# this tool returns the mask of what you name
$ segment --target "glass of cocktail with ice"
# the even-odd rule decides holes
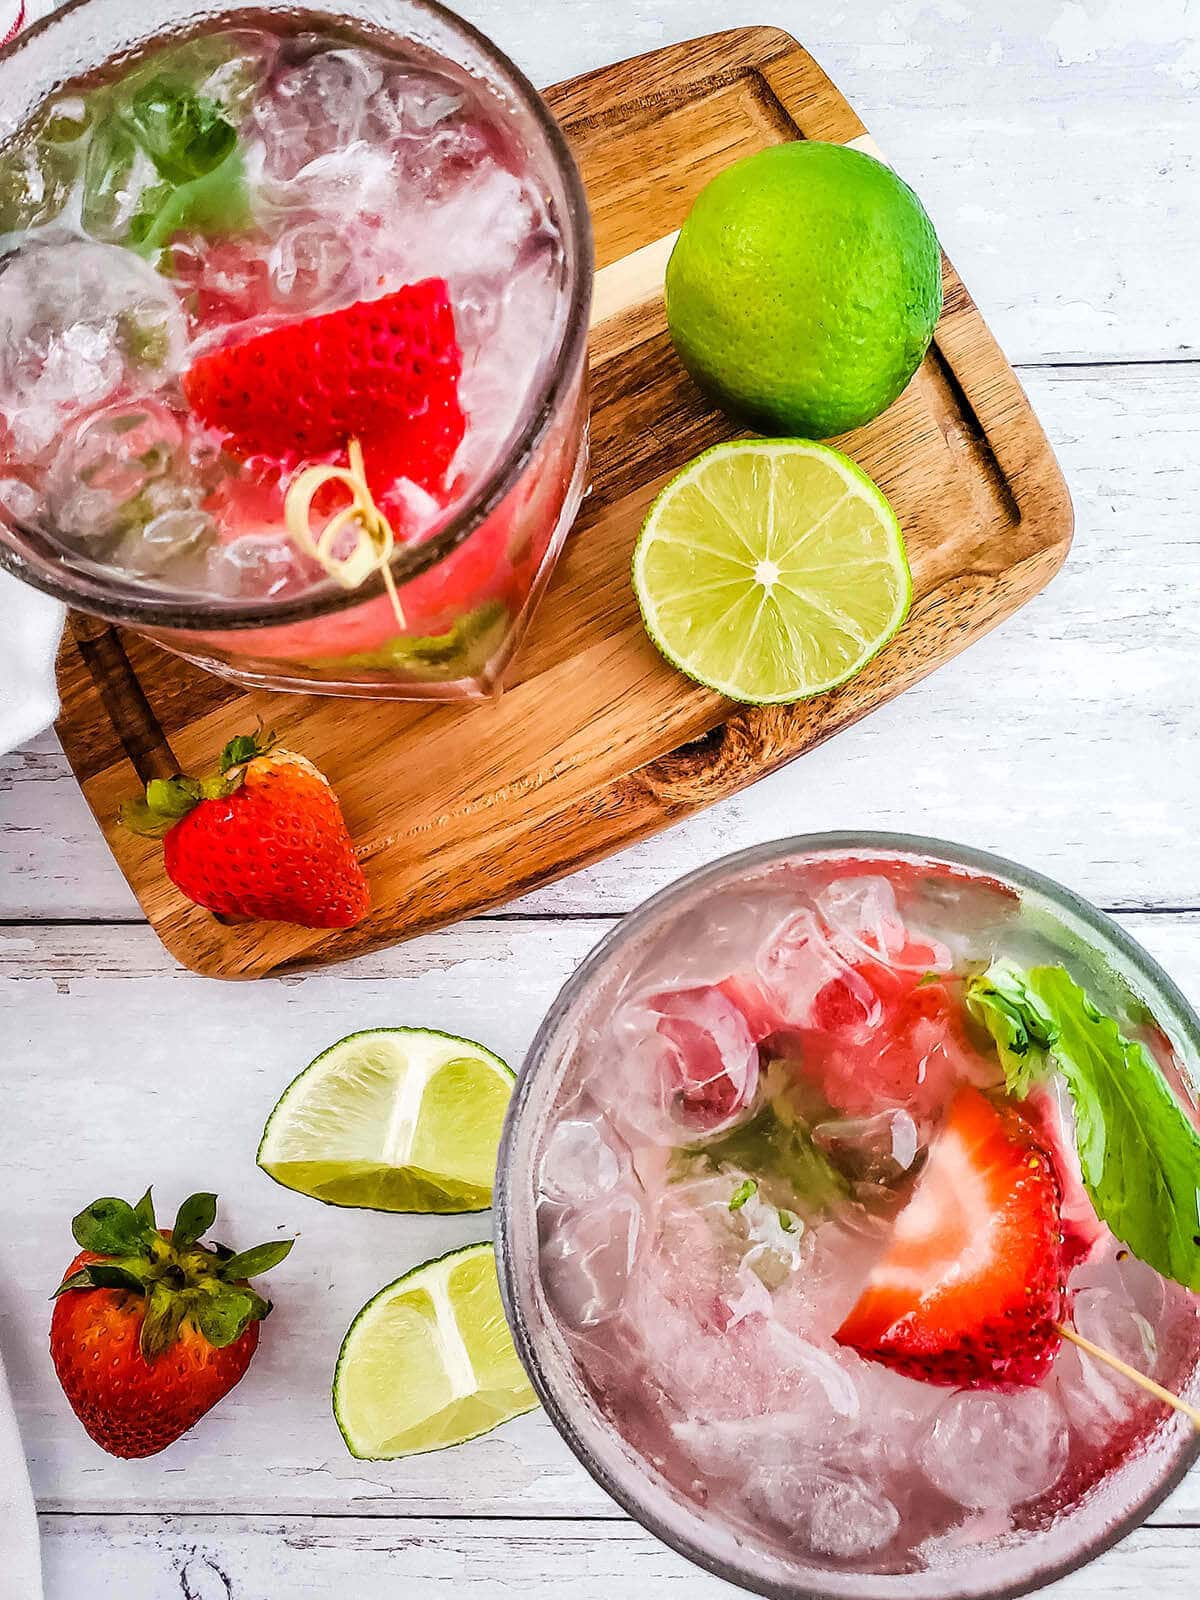
[[[1200,1446],[1199,1020],[1167,976],[1119,927],[1067,891],[1006,861],[931,840],[827,835],[756,848],[692,875],[627,918],[569,981],[533,1043],[505,1129],[497,1196],[502,1286],[519,1351],[554,1422],[593,1475],[645,1526],[701,1565],[762,1595],[941,1600],[1022,1593],[1079,1566],[1134,1525],[1182,1478]],[[1149,1393],[1111,1359],[1163,1388]]]
[[[587,455],[585,345],[591,285],[591,232],[579,175],[554,118],[517,68],[474,29],[429,0],[347,0],[335,14],[272,0],[246,8],[214,0],[77,0],[18,38],[0,58],[0,561],[19,576],[90,613],[131,626],[198,664],[251,685],[389,697],[459,698],[493,692],[546,582],[583,494]]]

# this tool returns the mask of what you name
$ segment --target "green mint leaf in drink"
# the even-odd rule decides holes
[[[996,962],[987,972],[968,981],[965,992],[965,1002],[969,1015],[991,1035],[1005,1073],[1006,1091],[1023,1099],[1035,1081],[1046,1073],[1052,1022],[1028,988],[1025,976],[1008,962]]]
[[[734,1212],[739,1210],[757,1193],[758,1185],[754,1179],[746,1179],[737,1186],[732,1195],[729,1202],[729,1211]]]
[[[714,1164],[754,1174],[752,1189],[738,1199],[742,1190],[735,1191],[729,1209],[737,1211],[760,1188],[777,1203],[786,1200],[791,1208],[811,1216],[826,1210],[849,1193],[849,1183],[828,1156],[814,1144],[807,1122],[791,1115],[792,1108],[780,1097],[765,1104],[748,1122],[704,1146],[703,1155]]]
[[[191,230],[210,238],[232,235],[248,227],[252,221],[245,179],[245,170],[240,151],[235,148],[221,165],[205,175],[169,191],[165,200],[148,220],[135,219],[138,232],[131,231],[132,246],[143,256],[152,257],[180,233]]]
[[[1073,1101],[1077,1149],[1084,1183],[1098,1216],[1138,1258],[1193,1291],[1200,1290],[1200,1220],[1197,1201],[1200,1170],[1200,1135],[1146,1046],[1123,1036],[1114,1020],[1100,1012],[1062,967],[1040,966],[1023,974],[1010,966],[995,966],[968,987],[968,1007],[995,1037],[1010,1089],[1023,1093],[1050,1062],[1063,1074]]]
[[[237,134],[216,101],[193,93],[189,86],[165,77],[157,77],[138,90],[125,113],[138,141],[165,179],[182,186],[215,170],[229,157],[237,142]]]

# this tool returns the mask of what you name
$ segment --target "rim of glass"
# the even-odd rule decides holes
[[[528,420],[472,496],[443,528],[419,545],[397,550],[390,563],[391,577],[398,587],[425,573],[460,547],[508,495],[538,450],[585,354],[595,255],[590,214],[581,174],[562,130],[543,97],[522,70],[487,35],[439,0],[402,0],[412,14],[434,19],[468,40],[535,121],[562,182],[567,201],[561,218],[568,281],[556,348],[528,405]],[[203,595],[192,601],[118,592],[99,574],[73,574],[73,583],[60,582],[0,540],[0,565],[30,585],[82,610],[93,610],[108,619],[137,625],[224,632],[282,625],[342,611],[387,593],[382,571],[351,592],[327,583],[305,597],[271,606],[254,600],[224,601],[218,611],[206,609]],[[363,18],[348,19],[319,5],[300,4],[275,13],[248,0],[231,0],[213,15],[212,22],[276,18],[292,25],[309,21],[403,45],[406,34]],[[64,26],[75,13],[102,0],[67,0],[66,4],[30,25],[0,50],[0,85],[8,61],[17,58],[38,37]],[[170,14],[164,7],[154,18],[162,27],[146,34],[146,43],[170,37]],[[206,30],[194,28],[180,31],[181,40]]]
[[[829,1570],[837,1584],[822,1585],[820,1568],[810,1568],[793,1580],[774,1581],[700,1546],[685,1532],[672,1528],[637,1495],[638,1483],[654,1484],[648,1474],[626,1486],[603,1464],[567,1414],[568,1404],[548,1373],[526,1312],[530,1286],[519,1281],[518,1203],[515,1199],[514,1148],[534,1081],[550,1055],[562,1022],[612,957],[672,905],[726,876],[793,857],[870,853],[915,855],[994,878],[1047,899],[1074,918],[1101,945],[1117,951],[1154,990],[1171,1015],[1155,1012],[1156,1022],[1170,1021],[1200,1061],[1200,1016],[1155,958],[1106,914],[1059,882],[1000,855],[934,837],[879,831],[835,831],[792,836],[732,852],[675,880],[635,908],[598,942],[561,988],[538,1029],[523,1062],[501,1136],[494,1193],[496,1257],[503,1306],[521,1361],[553,1425],[586,1470],[620,1507],[650,1533],[703,1570],[769,1600],[848,1600],[857,1593],[880,1595],[879,1582],[895,1577],[894,1600],[903,1600],[902,1576]],[[936,1574],[939,1600],[955,1600],[962,1593],[974,1600],[1004,1600],[1036,1590],[1084,1567],[1136,1529],[1178,1486],[1200,1458],[1200,1434],[1191,1429],[1147,1491],[1106,1526],[1066,1553],[1014,1581],[1000,1578],[993,1587],[958,1589],[952,1568]]]

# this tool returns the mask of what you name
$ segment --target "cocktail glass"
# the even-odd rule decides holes
[[[880,858],[946,883],[949,896],[960,894],[966,877],[985,883],[989,899],[1016,897],[1018,922],[1097,996],[1117,996],[1166,1039],[1189,1094],[1200,1084],[1200,1019],[1158,964],[1122,929],[1076,895],[1036,873],[990,854],[924,838],[864,833],[802,837],[756,847],[704,868],[654,896],[601,942],[561,991],[533,1042],[512,1101],[500,1153],[496,1194],[496,1233],[502,1291],[516,1346],[551,1419],[587,1470],[636,1520],[690,1560],[742,1588],[780,1600],[969,1600],[1023,1593],[1074,1571],[1123,1537],[1162,1501],[1200,1456],[1197,1433],[1169,1414],[1072,1503],[996,1534],[986,1528],[945,1543],[936,1561],[902,1570],[873,1570],[870,1554],[843,1564],[799,1557],[700,1504],[705,1490],[690,1495],[621,1435],[587,1383],[542,1275],[548,1223],[539,1170],[548,1135],[565,1114],[562,1096],[586,1092],[589,1068],[612,1017],[649,972],[679,985],[716,981],[737,942],[737,931],[724,947],[704,916],[713,900],[751,888],[787,891],[789,876],[821,862]],[[595,1151],[582,1150],[568,1179],[585,1190],[595,1172]],[[1193,1406],[1200,1396],[1200,1373],[1193,1356],[1179,1388]],[[678,1349],[667,1365],[673,1371],[683,1356]],[[686,1248],[678,1270],[688,1275]]]
[[[388,566],[398,608],[379,569],[350,590],[321,575],[303,592],[264,597],[173,590],[167,581],[146,582],[73,550],[55,528],[22,517],[20,504],[0,507],[0,562],[19,577],[86,612],[133,628],[194,663],[250,686],[388,698],[466,698],[492,694],[544,588],[583,495],[587,465],[586,337],[592,274],[591,228],[580,177],[560,130],[540,97],[513,63],[478,31],[432,0],[347,0],[333,13],[276,0],[242,6],[211,0],[174,0],[150,8],[133,0],[76,0],[23,34],[0,55],[0,149],[64,83],[102,73],[107,64],[220,28],[241,27],[281,34],[314,30],[385,53],[419,72],[446,74],[469,86],[542,196],[559,241],[561,263],[552,314],[526,336],[545,349],[538,375],[497,454],[469,492],[427,538],[397,546]]]

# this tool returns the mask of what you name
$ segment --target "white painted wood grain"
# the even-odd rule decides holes
[[[1195,269],[1195,193],[1200,180],[1200,34],[1191,0],[976,0],[835,0],[819,5],[783,0],[584,0],[532,11],[503,0],[470,0],[459,7],[506,45],[540,83],[717,28],[772,22],[799,37],[836,81],[898,169],[921,192],[952,258],[1013,360],[1175,357],[1197,351],[1200,336],[1200,278]]]
[[[219,984],[176,969],[146,927],[0,929],[0,1058],[7,1066],[0,1149],[10,1225],[0,1231],[0,1333],[40,1503],[49,1510],[309,1513],[616,1514],[540,1414],[530,1415],[469,1446],[396,1463],[360,1463],[348,1457],[330,1414],[327,1389],[340,1340],[356,1311],[375,1290],[421,1260],[489,1234],[489,1217],[417,1218],[330,1209],[279,1188],[254,1168],[254,1154],[265,1118],[285,1084],[323,1047],[352,1030],[378,1024],[427,1023],[478,1038],[517,1065],[553,994],[610,922],[470,923],[318,975],[250,985]],[[298,1235],[297,1247],[269,1281],[277,1306],[249,1375],[213,1415],[165,1455],[146,1462],[116,1463],[81,1432],[57,1386],[46,1354],[47,1298],[72,1253],[68,1219],[98,1194],[134,1195],[154,1181],[164,1213],[193,1189],[212,1188],[223,1198],[219,1236],[238,1248],[281,1233]],[[1156,914],[1122,919],[1188,991],[1200,996],[1200,915]],[[1193,1477],[1157,1519],[1169,1523],[1200,1520],[1200,1478]]]
[[[621,912],[686,870],[737,847],[792,832],[856,826],[927,832],[1002,851],[1066,881],[1101,904],[1200,905],[1200,705],[1195,688],[1200,649],[1200,542],[1196,530],[1200,499],[1200,366],[1196,365],[1025,373],[1027,388],[1060,454],[1076,503],[1078,534],[1066,568],[1043,595],[930,679],[783,772],[650,840],[522,901],[522,909],[544,912]],[[0,917],[134,917],[138,910],[50,738],[0,763]]]
[[[585,1522],[390,1520],[342,1518],[314,1521],[237,1518],[107,1518],[73,1517],[44,1519],[44,1556],[49,1597],[76,1600],[112,1593],[136,1600],[328,1600],[395,1600],[398,1596],[424,1600],[444,1591],[458,1600],[565,1600],[732,1600],[734,1589],[696,1569],[629,1521]],[[1194,1531],[1142,1529],[1082,1571],[1043,1591],[1049,1600],[1123,1600],[1152,1593],[1160,1600],[1194,1600],[1196,1543]]]
[[[472,924],[316,977],[241,989],[210,984],[174,970],[145,928],[0,928],[0,1058],[5,1064],[0,1146],[9,1198],[0,1243],[0,1325],[44,1506],[83,1513],[45,1518],[47,1600],[121,1592],[132,1600],[334,1600],[432,1594],[440,1584],[465,1599],[624,1600],[729,1594],[618,1517],[537,1414],[463,1449],[388,1467],[349,1461],[323,1399],[340,1333],[366,1294],[420,1257],[486,1232],[487,1219],[403,1219],[328,1211],[276,1188],[252,1167],[258,1129],[282,1085],[323,1043],[370,1021],[428,1020],[476,1034],[516,1061],[554,990],[607,924],[592,920]],[[1200,367],[1086,368],[1075,372],[1026,371],[1025,381],[1063,460],[1080,514],[1077,547],[1064,577],[1003,630],[882,713],[748,793],[524,903],[539,913],[617,913],[701,860],[759,839],[811,828],[862,825],[932,831],[1010,852],[1111,905],[1200,906],[1196,700]],[[1010,356],[1022,363],[1176,361],[1200,354],[1195,198],[1200,152],[1200,31],[1190,0],[825,0],[571,0],[549,9],[500,0],[457,0],[542,83],[712,28],[771,21],[798,35],[830,72],[929,207],[946,246]],[[70,1252],[66,1218],[87,1198],[162,1173],[164,1203],[210,1181],[224,1191],[229,1235],[238,1244],[293,1229],[300,1244],[275,1278],[279,1307],[247,1382],[190,1438],[154,1463],[118,1465],[90,1446],[57,1393],[43,1345],[51,1280]],[[138,917],[51,740],[0,763],[0,918]],[[1064,1600],[1195,1595],[1200,1485],[1194,1475],[1148,1528],[1055,1591]],[[1122,918],[1194,997],[1200,995],[1200,916]],[[517,1517],[586,1514],[590,1521],[490,1520]]]

